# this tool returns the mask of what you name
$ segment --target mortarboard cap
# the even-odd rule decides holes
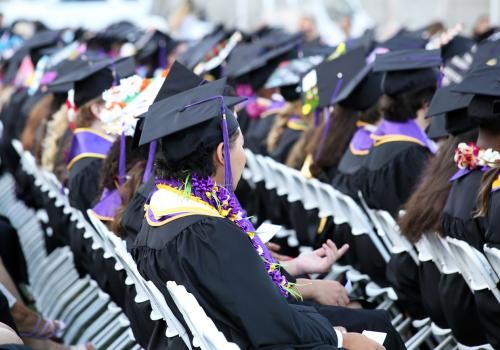
[[[232,178],[230,165],[229,144],[229,138],[239,127],[237,121],[230,108],[246,99],[242,98],[223,95],[226,88],[226,79],[222,79],[202,85],[175,95],[153,104],[149,109],[145,119],[140,141],[141,145],[161,138],[161,147],[165,157],[172,162],[177,162],[195,152],[203,145],[208,147],[215,146],[220,142],[224,142],[225,173],[225,186],[232,192]]]
[[[475,68],[466,75],[462,81],[462,82],[454,86],[452,90],[456,92],[466,93],[478,95],[500,96],[500,60],[496,58],[491,58]]]
[[[391,51],[405,50],[412,49],[424,49],[428,41],[416,32],[412,32],[405,29],[402,29],[392,37],[385,41],[378,44],[379,47],[383,47],[388,49]]]
[[[431,139],[435,141],[439,139],[445,138],[448,137],[449,133],[446,129],[445,114],[441,114],[439,115],[433,116],[432,119],[431,123],[427,129],[426,132],[427,136]]]
[[[374,72],[385,72],[381,83],[382,91],[388,95],[396,95],[401,93],[424,88],[431,87],[436,85],[439,74],[436,68],[440,66],[442,62],[440,54],[440,50],[402,50],[391,52],[381,55],[377,55],[375,61],[373,68]]]
[[[213,49],[222,41],[226,38],[227,34],[223,28],[218,28],[216,31],[208,35],[203,38],[197,43],[191,47],[178,58],[178,60],[191,70],[195,68],[196,65],[202,61],[209,52]]]
[[[380,86],[381,84],[383,73],[379,72],[373,72],[372,70],[373,64],[367,64],[355,76],[355,77],[342,88],[336,100],[336,102],[350,109],[357,111],[364,111],[375,105],[383,93]]]
[[[266,83],[264,87],[267,88],[275,88],[284,86],[297,85],[299,84],[301,79],[304,74],[315,66],[322,62],[323,59],[322,56],[311,56],[307,57],[299,58],[288,61],[281,62],[279,65],[269,78]]]
[[[360,47],[344,54],[333,60],[324,62],[320,64],[315,68],[317,80],[317,84],[319,100],[318,107],[325,107],[337,103],[339,94],[349,83],[365,66],[364,48]]]
[[[455,56],[462,55],[466,53],[471,51],[472,47],[474,44],[473,40],[460,35],[457,35],[451,39],[448,43],[441,47],[441,52],[443,59],[445,62],[451,59]]]
[[[444,87],[437,90],[430,104],[427,116],[434,117],[432,123],[435,123],[437,119],[444,119],[445,128],[449,134],[456,135],[475,128],[475,124],[470,119],[467,113],[467,109],[473,98],[473,94],[465,94],[453,92],[451,87]]]

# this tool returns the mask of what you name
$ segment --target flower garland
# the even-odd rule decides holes
[[[201,200],[216,209],[220,215],[230,220],[243,230],[249,238],[253,247],[263,260],[268,275],[284,297],[288,297],[289,294],[298,299],[302,297],[295,287],[294,283],[287,281],[286,277],[280,272],[280,267],[279,263],[275,262],[267,248],[257,235],[252,224],[246,215],[235,195],[222,186],[218,185],[209,177],[203,178],[196,175],[188,176],[185,181],[174,179],[163,180],[161,179],[156,179],[155,184],[168,186],[175,189],[183,191],[186,196],[193,196]]]
[[[457,165],[459,169],[464,169],[473,170],[480,167],[489,167],[497,165],[500,161],[500,152],[496,151],[491,148],[486,149],[482,149],[474,143],[460,143],[455,151],[454,160]]]

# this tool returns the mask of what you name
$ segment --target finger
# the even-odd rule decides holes
[[[348,250],[349,249],[349,245],[348,244],[344,244],[340,249],[339,248],[336,254],[336,259],[338,259],[342,257]]]
[[[321,257],[323,257],[326,253],[326,251],[323,245],[321,248],[316,249],[313,253],[318,256]]]
[[[267,244],[269,249],[275,251],[279,251],[281,248],[282,247],[278,244],[270,242],[268,242],[268,244]]]

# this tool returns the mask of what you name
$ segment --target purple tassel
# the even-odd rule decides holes
[[[162,69],[166,69],[167,67],[167,43],[163,40],[162,39],[159,43],[159,51],[158,56],[159,54],[159,61],[158,59],[159,65],[159,67]]]
[[[315,160],[318,160],[320,156],[328,135],[331,125],[331,115],[329,107],[324,107],[325,119],[325,124],[321,138],[320,143],[315,155]],[[341,72],[337,74],[338,80],[333,93],[331,100],[331,104],[335,104],[337,98],[341,88],[343,81],[343,76]]]
[[[143,175],[143,179],[142,181],[143,183],[148,181],[152,173],[155,156],[157,144],[157,143],[156,139],[150,143],[148,157],[145,170]]]
[[[320,123],[320,114],[321,112],[319,108],[316,108],[314,111],[314,127],[319,127]]]
[[[440,68],[439,70],[437,82],[437,87],[438,89],[442,87],[443,85],[444,74],[442,69]]]
[[[315,160],[318,160],[321,154],[321,152],[323,148],[331,126],[331,115],[330,108],[325,106],[324,111],[325,125],[323,130],[318,149],[317,150],[315,156]]]
[[[118,182],[121,187],[125,181],[126,175],[126,138],[124,133],[122,132],[120,136],[120,146],[118,172],[119,172],[118,177]]]
[[[230,154],[230,150],[229,137],[228,128],[225,110],[225,108],[223,105],[222,118],[223,141],[224,147],[224,177],[225,187],[229,192],[233,192],[232,173],[231,169]]]

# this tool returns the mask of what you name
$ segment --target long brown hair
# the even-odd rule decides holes
[[[132,167],[128,173],[128,178],[126,182],[121,186],[120,190],[120,194],[122,201],[122,205],[116,210],[114,218],[111,225],[111,231],[115,233],[118,237],[125,238],[126,233],[121,223],[125,212],[130,202],[135,194],[142,183],[143,176],[146,164],[146,161],[137,161]]]
[[[331,125],[321,150],[320,150],[317,158],[315,157],[320,147],[325,127],[325,122],[322,123],[320,127],[316,129],[310,143],[306,147],[307,154],[311,154],[314,157],[309,169],[312,176],[317,177],[323,172],[331,168],[336,168],[347,148],[352,137],[356,130],[357,117],[352,110],[336,105],[331,117],[332,118]]]
[[[440,148],[437,155],[430,160],[425,169],[414,192],[404,206],[406,213],[399,221],[399,223],[402,234],[412,242],[417,242],[423,234],[430,233],[442,233],[441,223],[444,208],[452,185],[449,180],[457,170],[454,161],[455,150],[459,143],[464,142],[474,142],[477,138],[477,130],[473,130],[456,136],[450,136],[443,144]]]
[[[41,144],[41,163],[43,168],[49,171],[53,171],[60,140],[63,136],[68,127],[68,108],[64,103],[53,115],[51,119],[47,124],[46,132]]]
[[[30,150],[34,151],[34,147],[39,146],[35,137],[38,131],[49,118],[59,107],[53,94],[47,94],[40,99],[35,105],[29,113],[27,121],[25,126],[21,135],[21,141],[25,150]]]
[[[497,163],[495,167],[487,171],[482,177],[479,191],[477,199],[477,206],[476,217],[485,217],[488,213],[493,182],[499,178],[500,174],[500,163]]]

